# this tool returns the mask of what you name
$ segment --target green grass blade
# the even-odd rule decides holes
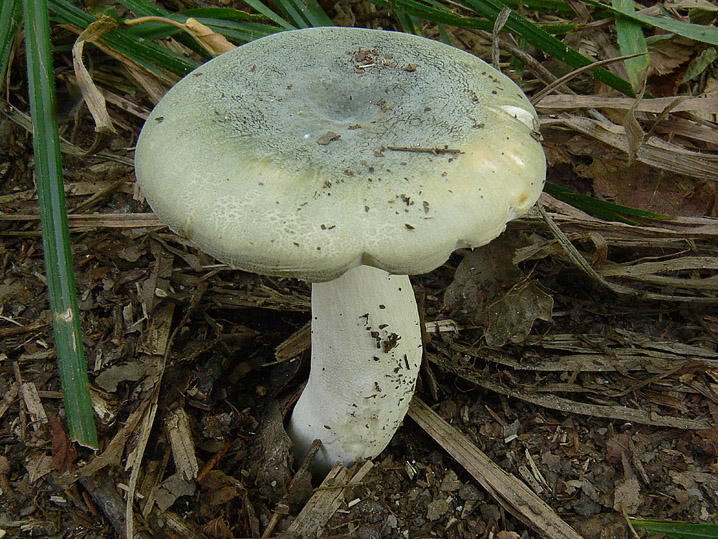
[[[537,11],[543,14],[554,14],[569,18],[573,17],[575,15],[573,11],[565,0],[504,0],[504,4],[514,10],[531,11]]]
[[[409,14],[405,12],[396,12],[396,16],[404,32],[424,37],[424,34],[421,28],[421,23],[418,17],[414,15]]]
[[[276,3],[282,13],[295,25],[300,28],[327,26],[335,25],[331,19],[321,7],[316,0],[276,0]]]
[[[642,87],[649,64],[649,59],[647,46],[642,27],[639,23],[625,18],[616,18],[616,27],[617,39],[621,55],[625,56],[638,54],[642,55],[624,61],[628,76],[635,92],[638,93]],[[612,0],[613,7],[622,11],[630,12],[634,12],[633,0]]]
[[[718,52],[715,47],[710,47],[700,53],[700,54],[689,66],[681,82],[682,83],[687,83],[703,73],[707,69],[709,68],[718,57]]]
[[[311,26],[305,17],[303,16],[301,8],[296,6],[296,3],[291,0],[277,0],[276,3],[279,9],[285,17],[291,21],[297,28],[306,28]]]
[[[261,0],[244,0],[246,4],[256,11],[258,13],[264,16],[272,22],[287,30],[295,29],[298,27],[291,24],[275,13],[261,2]]]
[[[591,64],[592,60],[582,55],[515,12],[512,11],[506,23],[505,28],[517,34],[546,54],[563,62],[575,69]],[[505,6],[500,0],[457,0],[462,4],[478,14],[489,19],[492,25],[498,15]],[[615,89],[631,97],[635,95],[629,82],[622,79],[604,68],[600,67],[590,71],[595,78]]]
[[[230,8],[201,8],[185,10],[179,13],[171,12],[144,0],[117,0],[136,16],[157,16],[166,18],[184,24],[190,16],[232,41],[243,43],[279,31],[276,27],[260,22],[267,20],[263,15],[251,14]],[[140,25],[128,27],[125,31],[137,38],[155,39],[172,36],[202,56],[208,57],[208,52],[198,45],[194,39],[185,32],[172,25],[159,22],[148,22]]]
[[[3,0],[0,4],[0,89],[2,89],[4,79],[13,42],[20,24],[21,16],[21,0]]]
[[[88,447],[98,448],[79,317],[67,220],[56,114],[48,14],[46,0],[23,0],[30,105],[33,123],[33,140],[38,196],[40,204],[43,244],[51,312],[68,424],[71,438]]]
[[[613,16],[625,18],[642,24],[647,26],[661,29],[696,41],[718,46],[718,28],[713,26],[707,26],[689,23],[665,17],[656,17],[643,14],[615,8],[601,3],[596,0],[584,0],[590,4],[608,10]]]
[[[492,25],[488,20],[457,15],[449,11],[446,7],[434,2],[430,6],[415,0],[369,0],[373,3],[384,8],[389,8],[393,10],[397,13],[405,12],[409,14],[432,22],[466,28],[480,28],[489,31],[492,29]]]
[[[126,56],[145,69],[163,80],[172,83],[163,70],[167,70],[178,75],[183,76],[200,64],[151,42],[141,40],[126,31],[111,30],[101,38],[105,44],[117,52]],[[70,24],[84,29],[97,19],[73,5],[67,0],[47,0],[48,7],[52,15],[53,21],[64,24]]]
[[[636,219],[641,220],[655,220],[666,219],[668,216],[616,204],[578,193],[569,189],[547,182],[544,188],[545,192],[557,199],[567,203],[591,215],[607,220],[620,222],[628,224],[637,224]]]
[[[635,528],[644,529],[651,534],[663,534],[666,539],[714,539],[718,537],[718,524],[706,523],[696,523],[696,524],[681,522],[664,522],[635,519],[631,519],[631,523]]]
[[[319,4],[316,0],[290,0],[302,10],[304,16],[311,26],[315,27],[326,26],[335,26],[332,20]]]

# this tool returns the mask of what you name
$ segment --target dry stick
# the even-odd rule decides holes
[[[310,464],[321,446],[321,441],[317,439],[312,442],[307,454],[302,461],[294,476],[287,487],[287,491],[277,505],[277,509],[274,510],[270,521],[260,539],[266,539],[270,537],[280,518],[288,513],[288,507],[287,502],[288,494],[291,490],[300,476],[308,470]]]
[[[511,13],[511,9],[507,7],[504,7],[497,16],[494,23],[492,34],[492,65],[495,69],[500,71],[500,59],[498,37],[500,32],[506,24]]]
[[[30,116],[18,110],[5,100],[0,98],[0,114],[4,115],[10,120],[24,129],[28,132],[32,134],[32,123]],[[63,153],[77,157],[87,157],[86,152],[81,148],[60,137],[60,148]],[[100,151],[93,155],[93,157],[116,162],[129,166],[134,166],[134,162],[126,157],[114,155],[104,151]]]
[[[478,386],[500,395],[521,400],[534,405],[568,414],[575,414],[641,424],[688,430],[703,430],[711,427],[711,423],[705,420],[685,418],[678,416],[664,416],[653,413],[618,405],[600,405],[573,401],[566,398],[507,388],[497,383],[475,376],[471,376],[454,370],[458,376],[470,381]],[[451,366],[440,364],[446,370],[452,372]]]
[[[442,153],[458,154],[463,153],[461,150],[455,149],[432,147],[418,147],[396,146],[387,146],[387,150],[395,151],[414,152],[421,153],[444,154]]]
[[[603,285],[616,294],[634,297],[645,300],[678,302],[685,303],[714,304],[718,303],[718,298],[685,297],[648,292],[609,282],[602,276],[595,271],[581,254],[577,250],[566,236],[547,213],[540,202],[537,202],[537,207],[544,221],[571,261],[580,269],[590,277]]]
[[[211,457],[198,473],[196,478],[198,482],[201,482],[203,478],[207,475],[226,454],[231,447],[231,443],[228,441],[226,441],[222,449],[221,449]]]
[[[530,99],[531,103],[535,105],[537,103],[545,96],[562,86],[577,76],[592,69],[639,56],[641,56],[648,53],[637,53],[634,54],[616,57],[595,62],[579,68],[556,80],[535,94]]]
[[[445,421],[422,401],[414,396],[407,414],[454,458],[509,512],[525,524],[535,530],[543,537],[551,539],[581,539],[580,535],[557,515],[552,509],[521,481],[514,476],[505,472],[467,438],[454,427]]]
[[[469,32],[493,43],[497,43],[499,48],[504,50],[519,59],[539,80],[545,84],[549,84],[558,78],[528,53],[507,40],[499,36],[494,41],[492,34],[483,30],[475,29],[465,29]],[[567,89],[569,93],[574,94],[573,90]]]
[[[287,532],[296,534],[302,537],[314,537],[321,528],[325,526],[328,521],[344,501],[344,488],[358,486],[374,464],[369,459],[353,474],[340,463],[330,470],[320,487],[316,489],[299,514],[289,527]]]

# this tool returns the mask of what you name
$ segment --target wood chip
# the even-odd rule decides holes
[[[167,413],[164,419],[165,426],[171,446],[173,458],[177,472],[186,480],[195,479],[199,470],[199,466],[197,460],[191,431],[188,416],[182,407]]]
[[[371,461],[366,461],[358,471],[354,474],[342,465],[338,464],[332,468],[324,480],[286,531],[296,534],[300,537],[315,537],[319,531],[323,528],[336,511],[344,502],[344,488],[360,483],[364,477],[374,465]]]
[[[19,387],[17,382],[14,382],[10,388],[4,393],[1,401],[0,402],[0,418],[2,418],[17,397],[19,393]]]
[[[34,383],[30,382],[23,382],[21,386],[21,392],[24,404],[32,421],[31,423],[35,431],[41,429],[43,424],[48,424],[48,419]]]

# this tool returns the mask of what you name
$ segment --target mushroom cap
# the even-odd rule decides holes
[[[296,277],[311,281],[333,280],[350,268],[364,263],[397,274],[419,274],[438,268],[456,248],[485,245],[503,231],[507,221],[528,210],[539,196],[545,179],[545,157],[536,136],[538,121],[535,111],[516,83],[469,53],[435,41],[404,33],[353,28],[323,27],[277,33],[245,44],[204,64],[177,83],[155,107],[142,130],[136,148],[136,176],[151,207],[171,228],[206,252],[236,268],[263,274]]]

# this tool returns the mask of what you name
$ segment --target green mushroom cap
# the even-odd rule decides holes
[[[503,231],[507,221],[531,208],[543,188],[546,161],[535,132],[539,119],[522,91],[507,77],[469,53],[435,41],[403,33],[352,28],[326,27],[282,32],[245,44],[204,64],[174,86],[152,112],[141,133],[136,150],[136,176],[151,207],[171,228],[220,260],[246,271],[321,281],[334,279],[350,268],[365,263],[399,275],[429,272],[443,263],[456,248],[486,244]]]

